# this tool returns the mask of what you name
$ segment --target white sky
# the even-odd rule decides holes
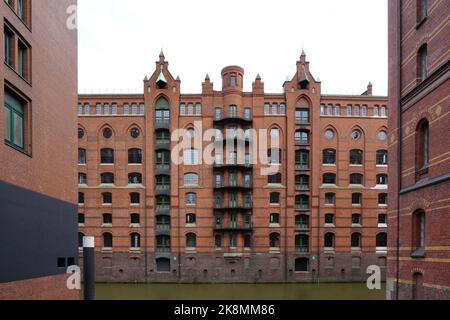
[[[287,76],[293,77],[303,44],[314,76],[322,81],[323,93],[350,94],[360,94],[366,90],[368,82],[372,81],[375,95],[387,95],[387,0],[381,0],[253,0],[159,0],[79,0],[78,16],[79,38],[79,93],[142,93],[144,76],[152,74],[162,46],[170,64],[169,69],[174,77],[180,75],[182,93],[200,93],[202,80],[209,74],[216,90],[221,90],[220,73],[223,67],[238,64],[246,71],[244,89],[249,92],[257,73],[261,74],[267,92],[282,92],[282,85]]]

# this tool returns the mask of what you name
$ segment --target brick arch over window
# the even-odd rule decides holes
[[[106,123],[103,123],[99,126],[97,128],[97,135],[103,137],[103,131],[106,129],[110,129],[112,131],[113,137],[118,135],[114,127],[108,123],[104,122]]]
[[[312,104],[312,102],[309,97],[305,95],[301,95],[297,100],[296,105],[295,103],[296,108],[306,108],[310,109]]]
[[[129,125],[125,131],[125,134],[129,137],[131,133],[131,130],[135,128],[137,128],[140,132],[141,134],[141,138],[142,136],[144,131],[143,130],[141,126],[136,123],[131,123],[133,124]]]
[[[170,110],[170,101],[168,97],[163,94],[160,94],[154,101],[155,110],[156,109],[161,109]]]

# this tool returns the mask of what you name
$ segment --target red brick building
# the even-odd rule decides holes
[[[67,266],[76,265],[78,260],[77,243],[77,231],[76,172],[75,165],[77,140],[75,134],[77,119],[73,106],[77,100],[77,32],[68,28],[67,20],[71,21],[68,8],[77,4],[76,0],[62,0],[54,1],[9,0],[0,2],[1,32],[0,37],[3,47],[0,71],[0,99],[3,105],[0,114],[0,299],[78,299],[78,291],[69,291],[66,286]]]
[[[389,299],[450,299],[450,155],[449,80],[449,60],[448,45],[450,41],[449,24],[449,15],[450,9],[448,1],[389,1],[390,81],[389,97],[391,109],[391,115],[389,119],[390,183],[389,224],[388,293]]]
[[[368,265],[386,265],[387,247],[387,98],[372,96],[372,85],[360,96],[321,95],[321,82],[312,77],[304,52],[297,63],[295,76],[283,84],[284,94],[265,94],[263,80],[257,75],[251,92],[243,92],[244,70],[236,65],[222,69],[222,90],[216,91],[208,75],[199,94],[181,94],[181,80],[172,76],[162,52],[153,74],[145,78],[143,93],[135,95],[80,95],[78,107],[79,119],[79,208],[80,240],[83,235],[96,236],[97,280],[105,281],[267,282],[329,280],[344,281],[365,279]],[[192,148],[182,149],[183,165],[171,162],[171,153],[179,140],[170,137],[178,129],[189,130],[186,139],[201,138],[213,127],[213,135],[196,142]],[[255,143],[251,132],[238,130],[268,130],[263,135],[269,140],[280,140],[279,148],[252,153]],[[214,161],[202,162],[212,140],[218,144],[240,145],[244,150],[241,155],[228,152],[212,154]],[[259,159],[269,158],[277,173],[267,176],[261,171],[265,166]],[[233,132],[226,138],[219,138],[226,130]]]

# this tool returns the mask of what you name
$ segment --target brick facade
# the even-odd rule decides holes
[[[181,94],[181,81],[169,72],[169,65],[162,52],[153,74],[145,78],[143,94],[131,95],[80,95],[78,103],[81,158],[78,167],[80,174],[80,235],[96,236],[97,276],[98,281],[260,282],[307,281],[346,281],[366,279],[367,265],[386,265],[386,244],[377,247],[377,236],[383,238],[388,229],[380,215],[387,214],[387,207],[379,202],[379,195],[387,193],[387,185],[377,184],[377,175],[387,174],[387,163],[377,163],[377,151],[387,150],[387,98],[372,96],[372,84],[362,96],[321,95],[321,82],[314,79],[304,52],[298,62],[295,76],[283,84],[284,94],[267,94],[260,76],[256,77],[251,92],[242,92],[245,70],[234,65],[222,70],[222,90],[216,92],[208,75],[199,94]],[[169,154],[176,144],[170,137],[177,129],[192,129],[199,122],[203,129],[195,134],[201,136],[209,128],[221,130],[232,127],[247,129],[278,129],[280,139],[281,163],[277,168],[282,180],[269,182],[261,170],[264,166],[260,163],[225,163],[230,156],[225,155],[221,162],[192,165],[177,165],[156,155],[159,150]],[[140,163],[129,164],[129,149],[140,149],[142,156]],[[335,160],[324,166],[322,157],[325,149],[335,149]],[[350,150],[362,150],[362,162],[350,165]],[[114,149],[114,159],[108,159],[102,164],[101,154],[104,149]],[[185,185],[185,174],[197,174],[198,183]],[[114,174],[112,183],[101,183],[101,173]],[[363,181],[350,185],[350,174],[362,174]],[[352,205],[352,193],[361,193],[362,203]],[[324,184],[323,174],[335,174],[336,181]],[[141,201],[130,205],[130,193],[138,193]],[[112,194],[112,204],[103,204],[103,193]],[[324,248],[326,233],[332,234],[330,248]],[[205,151],[209,143],[201,141],[194,149]],[[140,173],[142,180],[131,181],[128,174]],[[279,193],[279,203],[270,203],[272,193]],[[334,193],[333,203],[324,203],[328,193]],[[351,246],[352,234],[360,233],[361,239],[355,237],[355,248]],[[138,214],[140,219],[132,221],[131,214]],[[187,220],[187,214],[195,215],[196,220]],[[192,204],[190,194],[195,194],[197,200]],[[244,142],[248,154],[252,145]],[[161,182],[162,176],[167,176],[168,184]],[[236,184],[230,184],[230,178],[237,177]],[[301,158],[301,150],[310,157]],[[333,215],[326,224],[325,215]],[[218,186],[216,176],[222,177]],[[350,104],[351,114],[346,113]]]
[[[450,299],[450,193],[450,139],[448,138],[450,125],[449,112],[449,65],[448,45],[450,38],[448,30],[449,24],[449,10],[448,1],[393,1],[389,2],[390,87],[389,91],[391,114],[389,121],[390,163],[389,242],[388,273],[388,299]],[[428,133],[424,134],[425,125]]]
[[[72,299],[78,297],[79,291],[69,291],[66,287],[66,264],[77,264],[76,225],[77,201],[76,168],[72,165],[76,157],[76,112],[72,109],[77,100],[77,30],[69,30],[67,23],[70,18],[68,8],[77,4],[76,0],[49,1],[51,0],[0,1],[0,40],[3,46],[0,76],[0,99],[2,103],[0,118],[0,299]]]

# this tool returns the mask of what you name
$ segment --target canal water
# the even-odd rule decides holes
[[[366,284],[344,283],[334,284],[325,284],[216,284],[96,284],[96,296],[98,300],[235,300],[345,300],[384,300],[386,291],[384,286],[379,290],[372,291],[366,288]]]

